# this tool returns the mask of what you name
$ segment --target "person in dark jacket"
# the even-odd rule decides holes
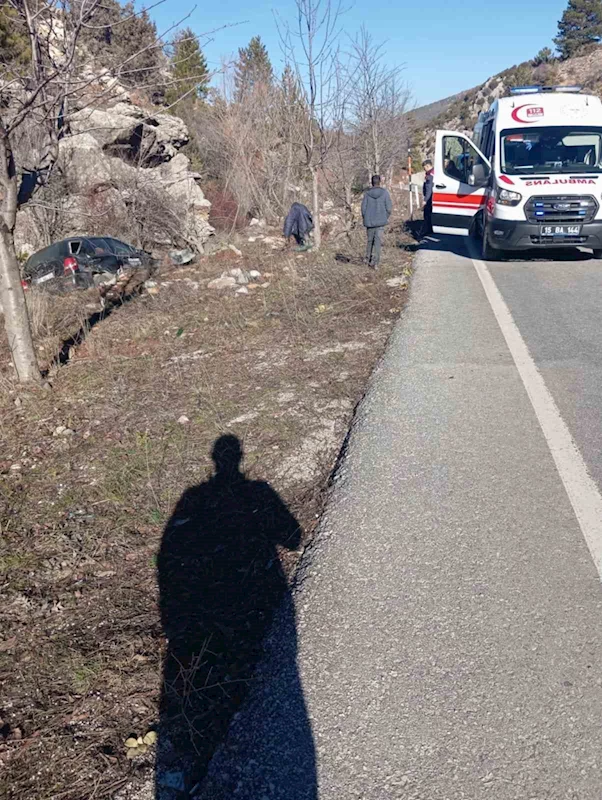
[[[367,246],[365,259],[369,266],[376,269],[380,260],[383,232],[392,211],[392,202],[389,192],[381,186],[381,179],[379,175],[374,175],[371,180],[372,187],[365,192],[361,207],[363,223],[367,230]]]
[[[424,237],[433,233],[432,220],[432,209],[434,181],[434,171],[432,162],[426,159],[423,163],[423,167],[425,174],[425,179],[423,185],[424,211],[424,222],[421,236]]]
[[[293,203],[285,220],[283,229],[284,237],[288,240],[293,236],[300,250],[307,250],[311,245],[307,240],[314,227],[313,220],[310,210],[303,204],[297,202]]]

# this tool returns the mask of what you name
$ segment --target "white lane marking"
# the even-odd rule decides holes
[[[527,346],[486,264],[471,255],[472,261],[529,397],[565,488],[599,575],[602,581],[602,497],[595,482],[589,474],[583,458],[546,384],[530,354]]]

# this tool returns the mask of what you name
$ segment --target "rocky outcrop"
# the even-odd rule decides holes
[[[153,113],[127,102],[119,102],[107,109],[85,109],[77,113],[70,120],[71,135],[92,135],[106,153],[145,168],[156,166],[172,159],[189,140],[188,130],[182,120],[169,114]]]
[[[70,229],[65,235],[84,231],[90,227],[90,215],[94,213],[122,221],[121,230],[127,229],[128,215],[145,203],[147,212],[156,215],[154,244],[168,246],[186,246],[202,253],[204,246],[214,231],[208,221],[210,203],[203,194],[199,174],[191,171],[189,160],[180,150],[189,140],[188,130],[182,120],[169,114],[152,111],[121,99],[105,109],[85,108],[71,116],[67,135],[60,142],[60,166],[68,179],[69,196],[66,202]],[[29,210],[21,214],[17,230],[18,248],[25,251],[33,249],[29,243],[34,240]],[[107,229],[106,233],[119,233]]]
[[[151,171],[153,175],[157,174],[159,182],[179,208],[188,210],[183,220],[185,235],[189,243],[201,244],[200,251],[214,230],[208,223],[208,217],[211,204],[205,197],[200,186],[200,175],[190,170],[190,161],[184,154],[178,153],[174,158],[161,165],[159,169]]]

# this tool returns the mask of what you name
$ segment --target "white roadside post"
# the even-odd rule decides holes
[[[412,178],[412,164],[411,151],[408,147],[408,185],[410,208],[410,220],[413,221],[413,205]]]

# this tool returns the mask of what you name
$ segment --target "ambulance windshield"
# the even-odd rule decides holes
[[[574,126],[543,127],[539,128],[529,126],[523,129],[513,129],[502,131],[501,168],[503,173],[511,175],[535,175],[577,173],[602,173],[602,128]]]

